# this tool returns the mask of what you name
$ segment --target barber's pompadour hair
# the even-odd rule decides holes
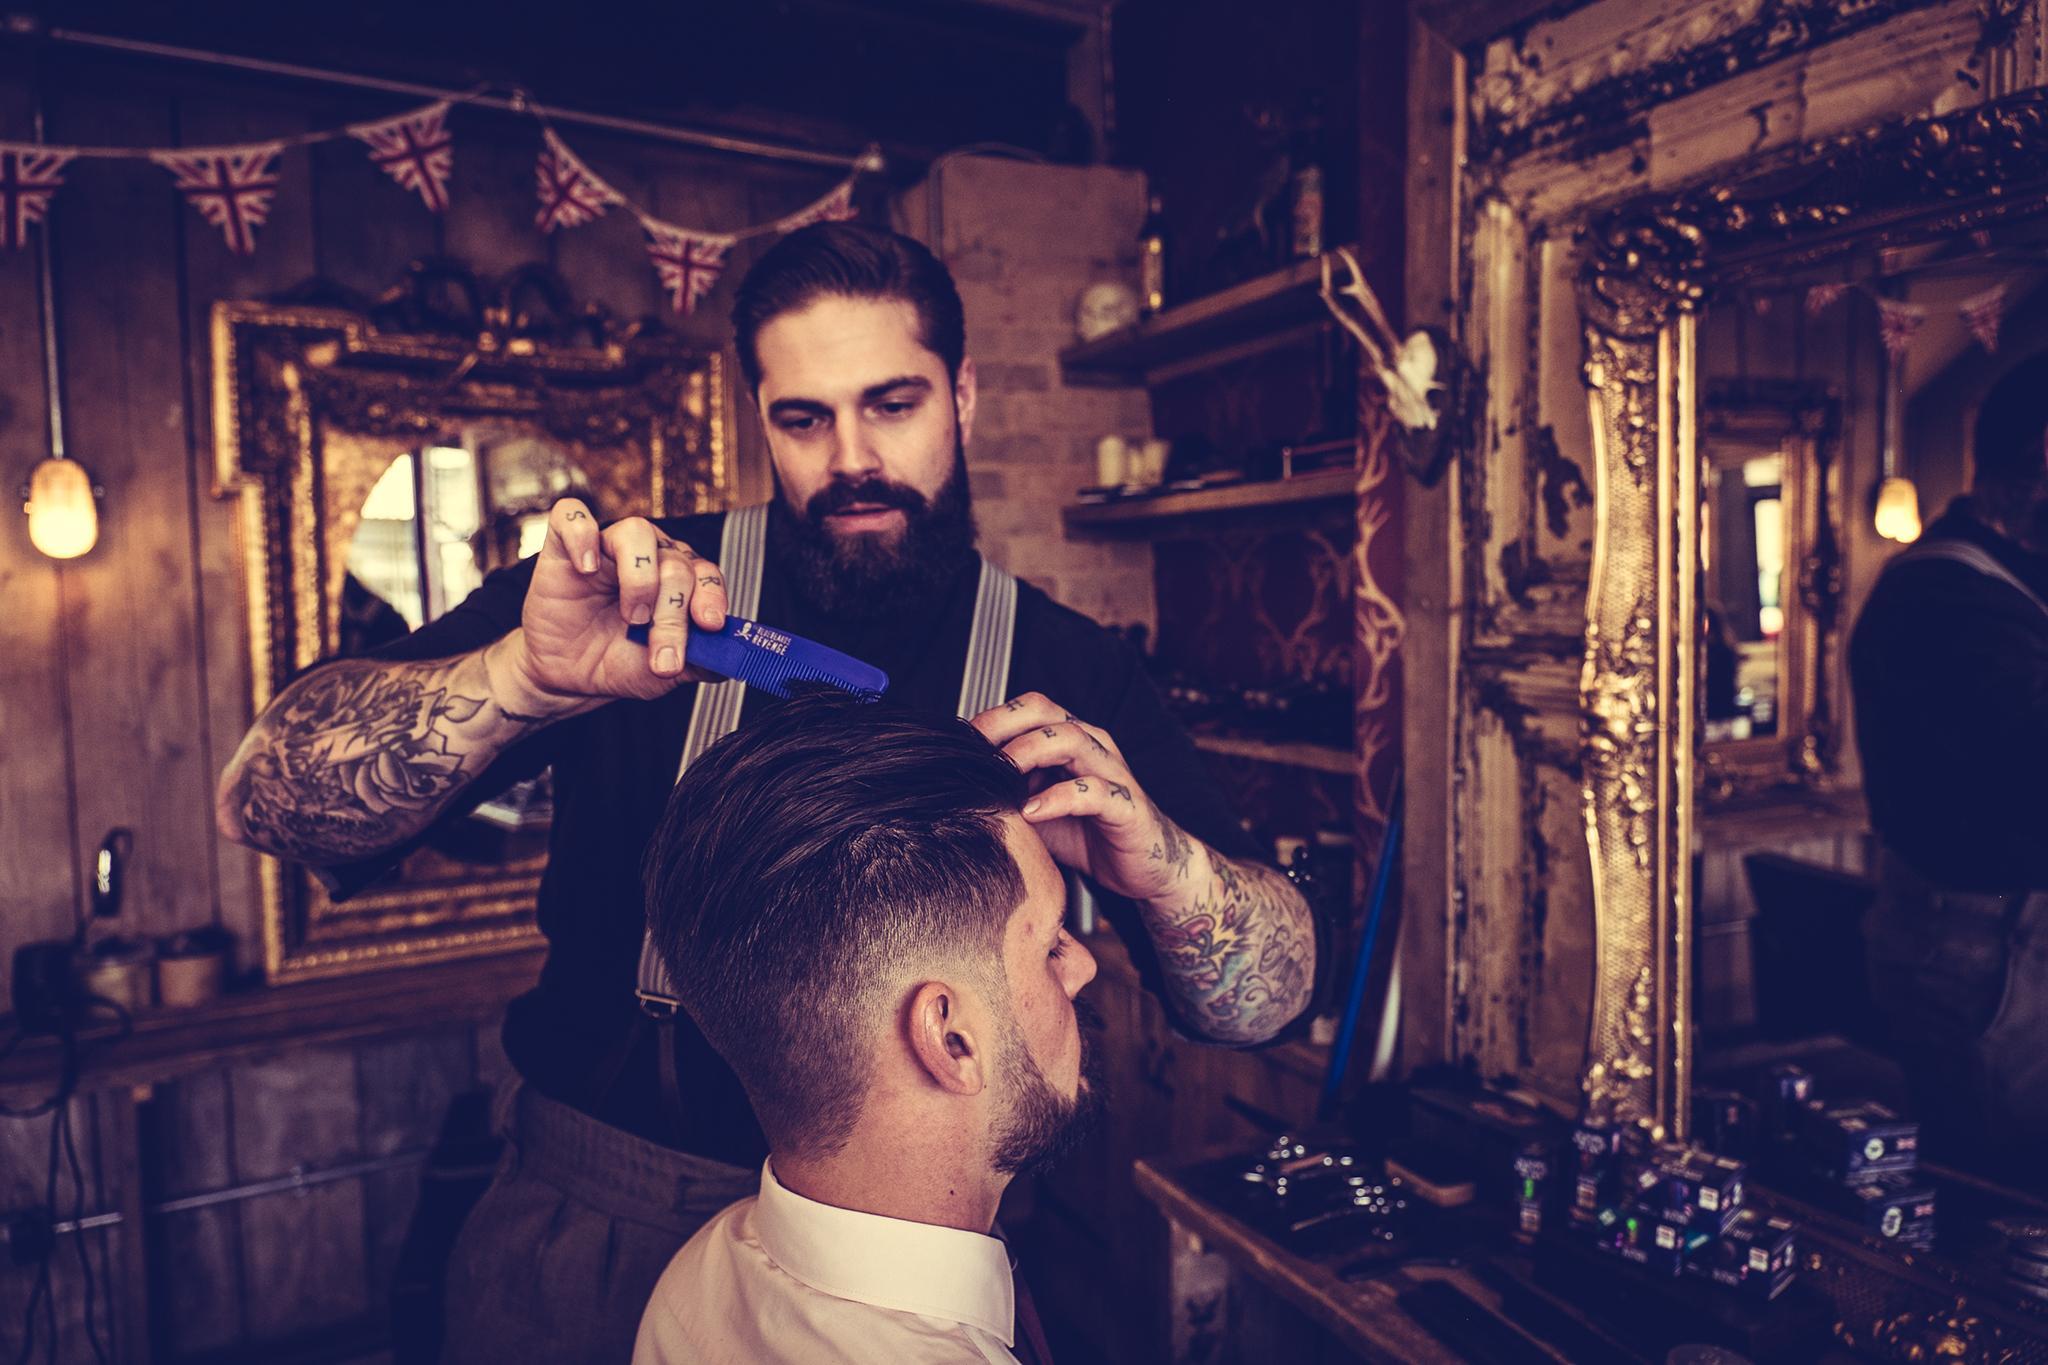
[[[650,929],[686,1010],[738,1075],[775,1150],[815,1154],[838,1151],[852,1131],[873,1068],[872,1036],[911,977],[940,965],[970,973],[999,999],[1006,996],[1001,950],[1005,926],[1026,893],[1021,872],[1005,843],[1003,819],[1026,799],[1026,780],[1008,758],[965,722],[818,693],[791,699],[705,751],[677,783],[643,867]]]
[[[825,221],[785,235],[749,268],[736,293],[732,314],[739,362],[750,392],[762,382],[757,343],[759,331],[776,317],[805,308],[823,297],[902,300],[912,305],[919,319],[919,340],[945,363],[949,377],[956,377],[965,352],[964,312],[957,288],[945,266],[915,239],[877,227]]]
[[[1973,430],[1973,487],[1995,493],[2025,492],[2037,487],[2048,473],[2044,466],[2044,439],[2048,439],[2048,351],[2022,361],[1993,384],[1978,407]]]

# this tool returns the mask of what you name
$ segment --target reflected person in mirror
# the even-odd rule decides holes
[[[969,646],[985,607],[965,459],[977,404],[960,295],[944,266],[912,238],[852,224],[819,224],[784,236],[749,269],[734,300],[735,350],[767,442],[776,491],[764,512],[600,524],[579,500],[557,502],[540,552],[374,658],[336,661],[295,681],[258,717],[220,782],[217,819],[226,836],[315,867],[337,896],[369,883],[432,828],[515,781],[552,767],[556,809],[537,911],[550,951],[538,986],[508,1009],[503,1042],[520,1083],[501,1100],[510,1155],[463,1229],[449,1274],[448,1360],[616,1361],[627,1356],[654,1282],[680,1245],[716,1210],[756,1189],[768,1145],[744,1087],[687,1014],[643,1011],[635,989],[646,920],[639,868],[678,773],[702,680],[685,661],[689,632],[722,627],[735,568],[759,574],[758,618],[868,662],[891,676],[891,701],[937,716],[957,716],[967,694],[1002,698],[970,720],[1028,776],[1034,791],[1020,814],[1059,865],[1096,886],[1142,980],[1187,1035],[1232,1047],[1266,1044],[1307,1019],[1323,929],[1293,885],[1264,865],[1126,643],[1027,584],[1017,584],[1006,671]],[[742,731],[773,710],[774,699],[749,688],[738,720]],[[651,624],[647,646],[627,638],[628,624]]]
[[[2041,1151],[2048,1142],[2048,353],[2029,358],[1994,383],[1974,418],[1972,488],[1885,568],[1858,619],[1849,650],[1857,733],[1872,824],[1879,846],[1879,895],[1865,922],[1871,993],[1909,1080],[1930,1157],[2023,1183],[2042,1185]]]
[[[699,1362],[1044,1362],[1049,1354],[1029,1298],[993,1228],[1003,1192],[1015,1174],[1043,1168],[1070,1146],[1100,1100],[1093,1034],[1081,1029],[1075,998],[1096,973],[1092,955],[1065,929],[1065,884],[1037,832],[1020,813],[1030,794],[1022,772],[967,723],[827,694],[800,697],[705,752],[678,784],[647,856],[648,920],[688,1013],[737,1073],[770,1141],[756,1196],[729,1206],[692,1237],[663,1273],[640,1326],[635,1365]]]

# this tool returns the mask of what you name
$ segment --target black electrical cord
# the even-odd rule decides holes
[[[70,1102],[76,1094],[79,1075],[79,1045],[74,1014],[65,1013],[58,1024],[59,1072],[56,1088],[48,1099],[22,1107],[0,1104],[0,1116],[26,1120],[52,1115],[42,1212],[50,1225],[35,1281],[24,1309],[22,1343],[15,1365],[30,1365],[36,1351],[38,1310],[48,1330],[47,1359],[56,1362],[58,1329],[53,1281],[55,1224],[57,1220],[57,1187],[64,1156],[68,1153],[73,1182],[72,1220],[83,1272],[87,1337],[99,1365],[106,1365],[109,1359],[96,1323],[96,1286],[82,1229],[76,1226],[84,1218],[84,1180],[70,1124]],[[119,1026],[115,1039],[132,1034],[132,1016],[117,1003],[100,996],[89,996],[78,1002],[77,1016],[109,1011]],[[20,1046],[29,1033],[17,1025],[17,1034],[0,1048],[0,1061]]]

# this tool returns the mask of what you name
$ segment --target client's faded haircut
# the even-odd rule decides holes
[[[707,750],[677,783],[644,865],[650,931],[687,1010],[738,1075],[774,1148],[810,1154],[837,1151],[851,1133],[873,1065],[869,1039],[878,1016],[895,1007],[894,990],[935,964],[957,965],[1002,997],[1001,947],[1006,921],[1025,896],[1022,875],[1004,841],[1003,819],[1026,799],[1026,780],[1009,759],[966,723],[820,693],[794,698]]]

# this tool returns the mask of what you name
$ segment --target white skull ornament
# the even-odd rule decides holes
[[[1113,281],[1098,281],[1087,286],[1080,295],[1076,305],[1075,322],[1077,336],[1084,342],[1092,341],[1132,324],[1139,318],[1139,303],[1135,291],[1125,284]]]

